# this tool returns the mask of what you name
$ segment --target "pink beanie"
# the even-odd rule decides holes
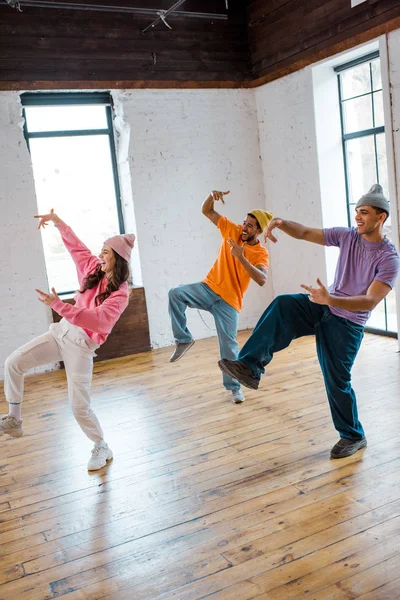
[[[129,262],[131,254],[132,249],[134,246],[135,238],[135,234],[127,234],[123,235],[117,235],[107,239],[104,243],[108,245],[124,259]]]

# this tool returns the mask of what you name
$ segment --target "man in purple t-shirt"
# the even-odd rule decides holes
[[[275,227],[294,238],[328,246],[338,246],[340,250],[334,281],[328,291],[317,278],[317,288],[301,285],[309,294],[280,295],[272,302],[261,317],[249,339],[240,352],[237,361],[223,359],[219,361],[220,369],[251,389],[257,389],[265,367],[272,359],[274,353],[287,347],[293,339],[308,335],[315,335],[318,357],[323,375],[334,425],[340,435],[340,439],[331,450],[331,458],[342,458],[351,455],[367,445],[363,429],[358,417],[356,397],[351,385],[351,370],[363,337],[365,323],[375,307],[392,289],[400,267],[400,257],[395,248],[382,234],[383,225],[389,214],[389,204],[380,185],[376,183],[356,204],[356,228],[313,229],[291,221],[276,218],[271,221],[264,235],[273,242],[277,241],[272,232]]]

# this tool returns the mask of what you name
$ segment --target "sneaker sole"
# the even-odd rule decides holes
[[[88,466],[88,471],[90,472],[99,470],[103,468],[112,460],[113,460],[113,455],[111,455],[108,459],[107,457],[105,464],[102,465],[102,466],[94,468],[89,468]]]
[[[246,387],[250,389],[257,390],[258,388],[258,384],[259,383],[255,384],[251,381],[250,381],[246,378],[239,378],[236,373],[235,373],[229,369],[230,368],[225,365],[221,365],[219,360],[218,364],[221,371],[233,378]]]
[[[176,362],[180,360],[190,349],[193,345],[194,345],[195,341],[192,341],[188,347],[176,358],[171,357],[169,360],[170,363]]]
[[[11,437],[15,438],[19,438],[23,436],[23,430],[14,431],[10,430],[11,431],[2,431],[0,432],[0,436],[4,435],[8,435]]]
[[[232,402],[235,404],[241,404],[245,402],[245,399],[241,400],[237,400],[233,398],[232,397]]]

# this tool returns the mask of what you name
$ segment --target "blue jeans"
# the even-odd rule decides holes
[[[238,353],[238,344],[236,340],[238,325],[239,313],[219,296],[215,293],[203,282],[184,285],[173,288],[169,291],[169,310],[174,338],[177,343],[189,343],[193,338],[187,327],[186,307],[201,309],[209,312],[214,316],[219,343],[221,358],[236,360]],[[241,387],[238,381],[223,373],[223,384],[227,390],[237,390]]]
[[[353,439],[360,439],[365,435],[358,416],[356,397],[351,385],[351,370],[363,338],[365,328],[346,319],[333,315],[327,306],[323,306],[312,303],[306,294],[279,295],[268,307],[259,320],[252,334],[240,352],[238,358],[250,367],[254,377],[259,378],[265,372],[264,367],[273,359],[273,354],[287,347],[293,339],[308,335],[316,335],[317,354],[322,371],[334,426],[342,438]]]

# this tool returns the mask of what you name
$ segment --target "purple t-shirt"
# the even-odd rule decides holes
[[[335,296],[342,297],[365,295],[369,287],[374,280],[382,282],[393,288],[400,266],[400,258],[395,246],[385,238],[380,242],[367,242],[360,236],[355,228],[334,227],[336,228],[324,229],[325,245],[340,247],[340,252],[333,283],[329,289],[330,293]],[[370,311],[350,311],[333,307],[329,307],[332,313],[349,320],[360,325],[365,325],[371,313]]]

